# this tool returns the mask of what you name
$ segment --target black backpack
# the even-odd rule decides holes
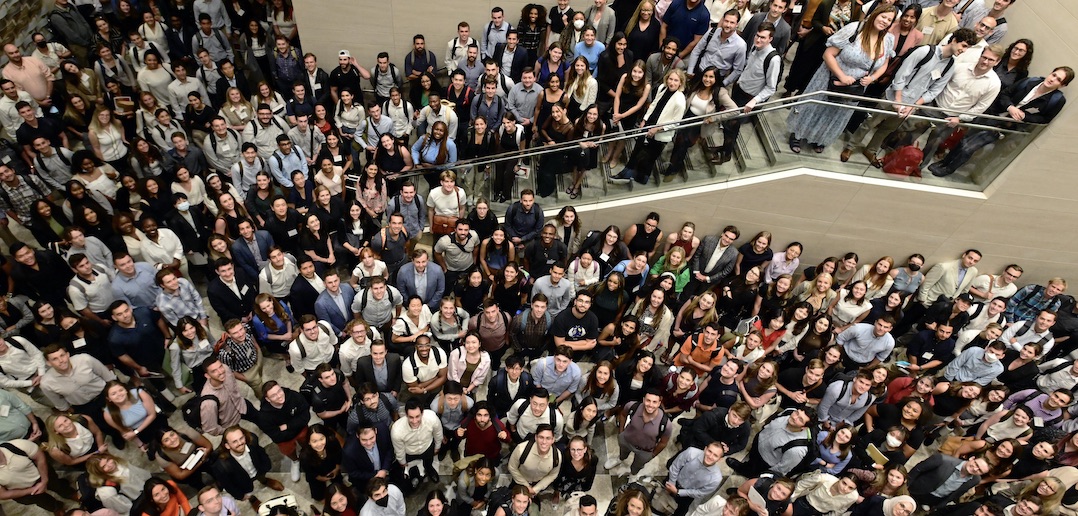
[[[535,443],[534,438],[530,438],[526,443],[522,453],[518,461],[518,467],[523,466]],[[557,447],[552,446],[553,457],[553,466],[555,469],[559,468],[561,452]]]
[[[557,421],[556,408],[552,406],[548,406],[548,410],[550,422],[549,423],[552,429],[557,427]],[[520,418],[531,405],[528,403],[521,403],[519,408],[517,409],[518,423]],[[532,433],[524,437],[530,441],[534,441]],[[524,450],[525,457],[530,450],[530,449],[530,448]],[[503,380],[507,381],[507,378],[503,376]],[[555,466],[557,466],[557,462],[555,462]]]
[[[186,401],[181,408],[181,414],[183,419],[188,425],[197,430],[202,431],[201,410],[202,403],[211,402],[216,405],[218,416],[218,424],[221,424],[219,408],[220,408],[220,400],[214,395],[195,395]]]
[[[791,477],[814,470],[814,463],[819,457],[819,450],[816,443],[817,435],[817,429],[812,425],[808,425],[805,430],[808,432],[808,436],[803,438],[793,439],[782,444],[779,448],[782,452],[798,447],[806,447],[806,453],[802,460],[789,471],[784,476]],[[790,408],[777,413],[767,420],[765,426],[772,423],[775,419],[792,414],[798,408]]]
[[[662,411],[656,443],[658,443],[662,438],[669,423],[669,415],[664,411]],[[630,422],[631,418],[634,417],[637,411],[643,403],[637,402],[634,407],[628,410],[626,418],[626,427]]]

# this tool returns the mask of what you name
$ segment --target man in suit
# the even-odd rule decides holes
[[[325,288],[322,278],[318,276],[312,259],[307,254],[300,254],[297,258],[299,273],[296,277],[291,287],[289,296],[294,317],[315,313],[315,304],[318,297]]]
[[[232,245],[232,254],[235,262],[248,278],[257,278],[259,272],[268,260],[269,249],[274,245],[273,237],[265,230],[255,230],[252,220],[246,219],[239,222],[238,228],[241,238],[234,241]]]
[[[529,65],[527,50],[518,44],[519,39],[519,35],[516,30],[510,29],[506,36],[506,42],[497,44],[495,47],[493,58],[499,65],[502,65],[502,70],[515,82],[520,82],[523,69]],[[511,54],[511,65],[507,70],[504,65],[506,61],[505,53]]]
[[[920,321],[927,311],[929,307],[941,297],[950,300],[955,298],[961,294],[967,292],[974,278],[978,276],[978,270],[975,266],[980,260],[982,256],[981,251],[974,249],[967,249],[958,260],[938,263],[927,272],[917,294],[915,301],[909,304],[905,315],[892,333],[896,338],[905,335],[916,322]]]
[[[245,99],[251,98],[252,94],[248,81],[245,75],[236,69],[236,68],[231,60],[221,60],[218,64],[218,69],[220,73],[220,77],[216,80],[216,100],[218,106],[227,100],[227,90],[232,87],[236,87]]]
[[[360,492],[365,492],[368,483],[372,478],[379,477],[395,479],[399,478],[399,466],[396,462],[391,440],[388,430],[379,431],[377,427],[368,424],[360,427],[354,437],[349,436],[342,453],[342,467],[354,489]]]
[[[432,312],[437,311],[439,303],[446,289],[444,274],[440,266],[430,263],[428,252],[422,249],[416,249],[412,254],[412,262],[405,265],[398,271],[397,280],[397,288],[406,300],[414,295],[419,296]]]
[[[910,493],[920,506],[941,507],[955,501],[965,493],[979,484],[981,476],[989,472],[989,465],[984,458],[971,458],[965,461],[958,458],[936,453],[918,464],[909,473],[908,486]]]
[[[315,301],[315,314],[318,319],[328,322],[337,336],[342,336],[347,322],[355,317],[351,308],[356,291],[347,283],[341,283],[339,272],[333,268],[329,268],[322,276],[325,289],[318,296]]]
[[[690,262],[691,278],[683,293],[684,299],[688,300],[716,285],[733,271],[738,253],[737,248],[733,246],[734,241],[739,237],[740,233],[736,226],[730,225],[724,228],[719,236],[707,235]]]
[[[258,286],[254,277],[248,277],[241,271],[236,270],[234,263],[230,259],[223,257],[217,260],[214,265],[218,276],[210,282],[207,288],[207,295],[211,306],[223,322],[233,319],[238,319],[246,323],[251,322],[254,300],[258,293]]]
[[[386,393],[392,395],[396,399],[403,384],[402,373],[402,360],[400,356],[389,351],[383,340],[375,340],[370,344],[371,355],[362,357],[358,360],[354,377],[357,385],[368,383],[376,385],[380,393]]]
[[[218,454],[218,460],[212,465],[213,477],[217,479],[223,489],[235,498],[249,501],[256,512],[262,503],[253,495],[255,479],[265,486],[277,491],[283,491],[283,485],[279,481],[266,477],[272,465],[267,453],[259,444],[257,437],[237,425],[225,430]],[[253,477],[240,461],[252,465],[256,472]]]

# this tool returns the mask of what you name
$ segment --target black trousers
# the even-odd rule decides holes
[[[751,122],[756,116],[741,118],[735,118],[728,120],[723,123],[723,128],[724,140],[720,151],[724,153],[729,153],[733,151],[740,131],[741,125],[747,121]],[[739,106],[743,106],[755,97],[743,91],[736,83],[731,94],[731,99]]]

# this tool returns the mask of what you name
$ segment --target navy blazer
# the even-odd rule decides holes
[[[232,249],[233,259],[236,265],[237,269],[242,268],[244,273],[249,277],[257,278],[260,271],[256,260],[246,242],[241,236],[233,242]],[[254,236],[258,246],[262,261],[268,261],[268,256],[269,248],[274,245],[273,239],[269,232],[262,230],[256,230]]]
[[[1059,89],[1037,98],[1020,108],[1025,114],[1024,122],[1035,124],[1047,124],[1059,113],[1067,101]],[[995,100],[995,104],[987,113],[996,115],[1008,117],[1007,108],[1021,102],[1030,92],[1044,81],[1044,77],[1029,77],[1001,91]],[[991,120],[985,123],[995,126],[1007,128],[1017,125],[1016,123]]]
[[[211,306],[220,318],[222,324],[231,319],[240,319],[252,313],[254,306],[254,301],[259,292],[257,281],[250,279],[256,277],[247,276],[243,270],[236,269],[235,274],[235,279],[242,295],[237,297],[235,292],[230,288],[218,277],[213,279],[207,286],[207,295]]]
[[[354,316],[351,311],[352,302],[356,294],[355,290],[347,282],[342,282],[340,286],[340,291],[344,302],[345,308],[348,312],[347,316],[341,312],[336,304],[331,298],[328,290],[325,290],[316,297],[314,308],[317,319],[329,322],[334,332],[338,335],[342,332],[345,326]]]
[[[342,468],[355,488],[362,490],[366,490],[366,485],[376,474],[380,470],[391,471],[395,463],[395,458],[391,439],[388,431],[381,429],[377,429],[376,446],[379,456],[379,464],[373,464],[366,450],[355,436],[348,436],[342,455]]]
[[[511,67],[507,75],[515,82],[520,82],[522,74],[524,68],[531,65],[528,62],[528,51],[518,44],[514,52]],[[500,67],[506,47],[506,43],[497,43],[495,49],[494,54],[492,57]]]
[[[441,299],[446,290],[444,274],[440,266],[432,261],[428,261],[427,270],[427,285],[423,301],[433,312],[437,311]],[[417,293],[415,286],[415,267],[410,261],[400,268],[397,277],[397,288],[406,300]]]

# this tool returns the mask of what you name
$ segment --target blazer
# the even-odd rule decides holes
[[[256,276],[251,277],[246,275],[242,270],[235,270],[235,279],[240,290],[241,294],[237,297],[236,293],[230,288],[218,277],[214,278],[207,287],[207,295],[211,306],[220,318],[222,324],[231,319],[240,319],[253,312],[254,301],[259,292]]]
[[[341,312],[339,308],[331,298],[328,289],[319,294],[315,301],[314,309],[317,319],[327,321],[331,326],[334,332],[338,335],[342,332],[345,326],[354,316],[351,311],[352,302],[356,294],[355,290],[347,282],[342,282],[340,286],[340,291],[344,302],[345,310],[348,312],[347,316]]]
[[[400,356],[393,352],[389,352],[386,357],[386,361],[388,373],[387,378],[387,386],[390,391],[399,393],[403,384],[402,373],[402,360]],[[360,358],[357,363],[356,370],[354,375],[357,385],[364,383],[376,384],[373,362],[372,358],[368,355]]]
[[[930,494],[936,489],[941,486],[963,460],[937,453],[916,465],[909,473],[908,486],[910,493],[920,505],[943,506],[955,501],[966,492],[976,486],[980,481],[980,476],[971,476],[956,490],[941,498]]]
[[[514,52],[510,69],[508,75],[515,82],[520,82],[523,69],[531,64],[528,63],[528,51],[518,44]],[[493,59],[500,65],[502,61],[506,47],[506,43],[498,43],[495,48]]]
[[[166,218],[166,222],[168,226],[178,237],[185,251],[201,252],[205,252],[208,238],[212,233],[201,211],[192,208],[189,213],[194,225],[193,227],[177,210],[170,211]]]
[[[1020,108],[1025,114],[1024,123],[1045,124],[1049,122],[1058,114],[1065,104],[1065,96],[1061,91],[1057,90],[1037,98]],[[1007,108],[1020,102],[1035,88],[1044,81],[1044,77],[1029,77],[1001,91],[994,104],[986,113],[1007,116]],[[1004,127],[1011,127],[1017,124],[1012,122],[988,121],[989,125]]]
[[[690,268],[693,273],[700,272],[708,276],[709,284],[716,284],[730,274],[734,267],[739,252],[733,242],[724,252],[712,270],[703,270],[707,265],[718,248],[719,244],[719,236],[708,235],[703,239],[698,250],[690,261]]]
[[[311,314],[315,314],[315,303],[320,293],[312,287],[308,281],[301,276],[297,276],[290,290],[289,300],[294,317],[297,319],[303,315]]]
[[[320,87],[319,91],[315,91],[314,84],[311,83],[309,74],[305,71],[303,75],[302,81],[306,90],[307,98],[314,99],[316,104],[327,106],[333,103],[330,96],[331,91],[328,73],[320,67],[316,69],[315,77],[315,81]]]
[[[235,498],[240,499],[254,491],[254,479],[250,477],[239,463],[232,456],[230,452],[222,447],[218,454],[218,460],[214,461],[211,467],[212,475],[219,483],[222,488]],[[250,451],[250,456],[259,476],[265,475],[271,468],[271,462],[265,449],[258,444],[258,435],[247,433],[247,447]]]
[[[238,237],[233,243],[232,248],[233,259],[238,269],[241,267],[248,277],[257,277],[260,269],[257,262],[250,249],[242,237]],[[269,248],[275,244],[272,237],[266,230],[256,230],[254,236],[259,248],[260,257],[262,261],[268,261]]]
[[[427,284],[423,298],[423,302],[430,308],[432,312],[436,311],[442,297],[446,290],[444,274],[440,266],[429,260],[427,267]],[[414,265],[409,262],[400,268],[397,275],[397,287],[405,300],[417,293],[415,286],[415,272]]]
[[[364,491],[368,482],[373,478],[379,470],[391,471],[395,463],[395,457],[388,429],[378,428],[376,439],[376,446],[379,456],[379,464],[373,464],[367,452],[360,443],[358,439],[352,436],[348,436],[342,455],[342,468],[355,488]]]
[[[960,285],[958,282],[960,259],[951,261],[939,263],[934,266],[927,272],[918,292],[917,301],[926,307],[931,306],[941,295],[948,299],[952,299],[967,291],[974,278],[979,275],[978,268],[970,267],[966,272]]]
[[[250,99],[252,92],[246,77],[244,73],[237,67],[235,75],[236,86],[242,94],[244,99]],[[216,82],[216,93],[215,98],[216,106],[220,106],[225,101],[228,88],[231,87],[228,80],[222,76]]]
[[[678,91],[673,94],[658,116],[656,124],[661,126],[660,129],[653,138],[655,141],[667,143],[673,140],[677,123],[683,119],[687,108],[687,100],[684,92]],[[661,85],[655,95],[654,99],[643,118],[645,125],[652,115],[654,110],[658,107],[660,98],[664,95],[667,90],[665,85]]]

